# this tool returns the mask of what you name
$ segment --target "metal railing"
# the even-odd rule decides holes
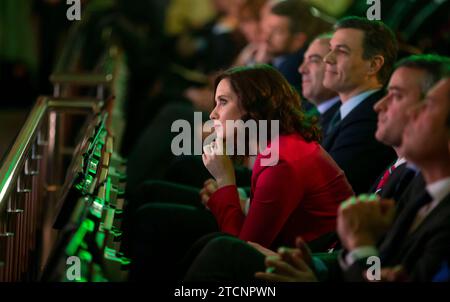
[[[63,68],[64,64],[58,64],[61,66],[50,76],[50,80],[53,85],[53,96],[58,98],[65,97],[71,98],[86,95],[102,100],[109,96],[114,97],[108,100],[111,124],[110,128],[115,138],[115,149],[119,151],[125,126],[124,109],[124,103],[126,99],[127,92],[128,70],[125,61],[125,55],[119,46],[110,45],[104,52],[99,63],[100,66],[97,70],[86,73],[70,69],[69,67]]]
[[[107,112],[109,117],[106,125],[115,145],[109,149],[119,150],[124,127],[123,106],[125,99],[128,74],[124,54],[119,47],[112,45],[110,30],[105,30],[104,38],[108,45],[94,70],[84,71],[77,67],[85,40],[84,34],[80,34],[81,26],[76,26],[70,32],[68,42],[50,80],[54,85],[54,98],[43,97],[39,98],[0,169],[0,281],[40,280],[52,258],[55,246],[62,231],[54,228],[55,218],[59,213],[59,199],[65,183],[67,169],[72,162],[75,149],[79,142],[84,140],[90,134],[78,132],[88,129],[86,125],[95,123],[94,115],[100,112]],[[115,179],[115,169],[108,169],[108,178]],[[113,197],[111,202],[105,199],[106,208],[115,206]],[[116,96],[104,102],[105,96]]]
[[[114,150],[113,143],[114,139],[109,128],[110,115],[104,110],[89,125],[82,140],[76,149],[74,156],[58,201],[58,214],[55,221],[54,227],[60,231],[60,235],[55,245],[41,279],[42,281],[85,282],[124,281],[127,277],[127,268],[130,262],[120,251],[122,231],[121,224],[124,202],[124,188],[126,177],[122,158]],[[78,259],[78,274],[71,274],[66,265],[68,259]]]
[[[101,109],[103,102],[98,100],[88,99],[54,99],[46,97],[39,97],[10,151],[6,157],[0,170],[0,281],[36,280],[44,267],[57,234],[52,227],[55,212],[55,202],[58,191],[64,180],[66,165],[63,158],[71,156],[64,153],[64,149],[74,147],[60,144],[61,138],[65,136],[65,128],[58,123],[60,117],[75,116],[85,119],[86,124]]]
[[[96,86],[96,98],[102,101],[105,97],[105,90],[112,84],[113,74],[99,74],[65,73],[55,73],[50,76],[50,81],[54,84],[54,88],[53,97],[61,97],[63,90],[64,86],[75,86],[73,85],[82,86]]]

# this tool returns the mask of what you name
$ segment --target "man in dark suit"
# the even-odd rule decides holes
[[[418,177],[419,186],[423,186],[423,182],[418,168],[413,164],[408,162],[402,155],[400,151],[403,132],[407,123],[407,112],[422,101],[428,90],[441,79],[446,66],[450,66],[450,58],[436,55],[414,55],[403,59],[397,63],[388,85],[388,94],[374,105],[374,109],[378,115],[378,120],[377,129],[375,136],[378,141],[394,148],[399,158],[384,171],[373,185],[369,193],[376,193],[382,198],[392,199],[399,201],[411,182]],[[339,242],[336,236],[336,242],[334,249],[339,248]]]
[[[388,87],[388,94],[375,104],[374,108],[378,115],[378,121],[377,130],[375,134],[376,139],[385,144],[394,148],[398,156],[398,158],[394,164],[390,165],[374,184],[369,192],[378,194],[383,198],[391,198],[398,200],[412,179],[418,173],[418,169],[406,161],[400,151],[400,147],[402,142],[402,136],[407,120],[407,113],[410,108],[420,103],[430,88],[439,81],[446,66],[450,66],[450,58],[436,55],[414,55],[403,59],[396,64],[395,69],[390,79]]]
[[[387,82],[397,54],[397,46],[395,37],[391,30],[382,23],[377,21],[371,21],[356,17],[349,17],[338,21],[335,26],[335,31],[330,42],[330,51],[324,59],[326,66],[324,81],[324,86],[338,92],[342,105],[330,124],[322,144],[338,164],[344,171],[355,192],[359,194],[368,191],[371,185],[386,166],[394,160],[396,156],[393,149],[382,144],[376,140],[374,136],[377,125],[377,116],[373,108],[374,104],[384,96],[383,85]]]
[[[426,187],[420,195],[413,196],[403,204],[401,210],[397,214],[391,228],[380,245],[370,253],[370,247],[375,246],[379,235],[376,231],[385,227],[384,223],[391,223],[389,218],[391,209],[387,203],[382,210],[382,203],[377,203],[361,205],[357,203],[341,210],[338,221],[338,229],[342,242],[349,252],[347,256],[353,254],[355,261],[347,261],[348,267],[344,269],[345,277],[354,280],[362,279],[362,273],[368,266],[363,264],[368,255],[380,256],[383,266],[392,266],[402,263],[412,280],[430,280],[439,269],[442,263],[450,253],[450,74],[429,91],[424,103],[411,110],[408,123],[403,134],[401,149],[406,158],[420,167],[426,183]],[[365,221],[360,227],[368,232],[356,231],[352,224],[356,221]],[[365,214],[364,210],[371,208],[370,213]],[[365,253],[359,253],[364,247]]]
[[[325,72],[325,64],[322,59],[328,54],[329,42],[331,38],[331,34],[326,34],[316,37],[310,44],[304,55],[303,62],[297,71],[302,75],[302,92],[304,97],[316,107],[307,112],[312,115],[318,115],[322,130],[327,129],[332,118],[341,105],[339,97],[336,92],[323,86],[323,80]]]

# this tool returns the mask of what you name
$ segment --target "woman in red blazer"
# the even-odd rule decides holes
[[[319,144],[319,132],[314,123],[307,119],[300,106],[300,98],[279,72],[268,66],[263,65],[250,68],[234,68],[222,74],[216,79],[215,101],[216,105],[210,116],[217,134],[217,141],[206,147],[203,156],[204,165],[215,178],[213,185],[217,190],[213,193],[205,188],[202,192],[202,200],[215,217],[221,231],[248,241],[256,242],[266,247],[276,247],[282,245],[293,245],[296,237],[300,235],[307,241],[313,240],[326,233],[333,232],[336,228],[336,216],[339,203],[353,194],[351,187],[347,181],[343,172]],[[270,129],[264,131],[260,127],[261,121],[268,121],[269,126],[278,121],[278,132],[271,138],[267,148],[258,152],[253,168],[249,211],[247,216],[242,209],[234,175],[233,165],[230,157],[218,151],[227,149],[218,142],[224,141],[225,146],[238,137],[236,133],[242,130],[238,127],[234,129],[226,126],[227,122],[255,120],[259,131],[271,133]],[[247,151],[251,150],[250,146],[257,146],[262,142],[248,140],[238,141],[232,145],[247,144]]]

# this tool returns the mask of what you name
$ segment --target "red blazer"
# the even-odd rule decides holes
[[[345,177],[343,172],[317,142],[306,142],[299,134],[282,135],[278,138],[279,146],[279,162],[274,166],[261,166],[261,159],[271,157],[258,155],[252,173],[250,204],[248,215],[243,214],[240,206],[238,193],[235,185],[222,187],[213,194],[208,202],[208,206],[215,217],[222,231],[238,237],[243,240],[255,242],[267,247],[277,247],[281,245],[294,246],[296,236],[302,236],[305,241],[311,241],[326,233],[336,231],[336,220],[338,205],[353,194],[352,189]]]

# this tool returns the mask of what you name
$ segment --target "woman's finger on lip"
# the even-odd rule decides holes
[[[203,148],[204,154],[208,155],[212,155],[213,154],[213,150],[211,145],[205,145]]]

